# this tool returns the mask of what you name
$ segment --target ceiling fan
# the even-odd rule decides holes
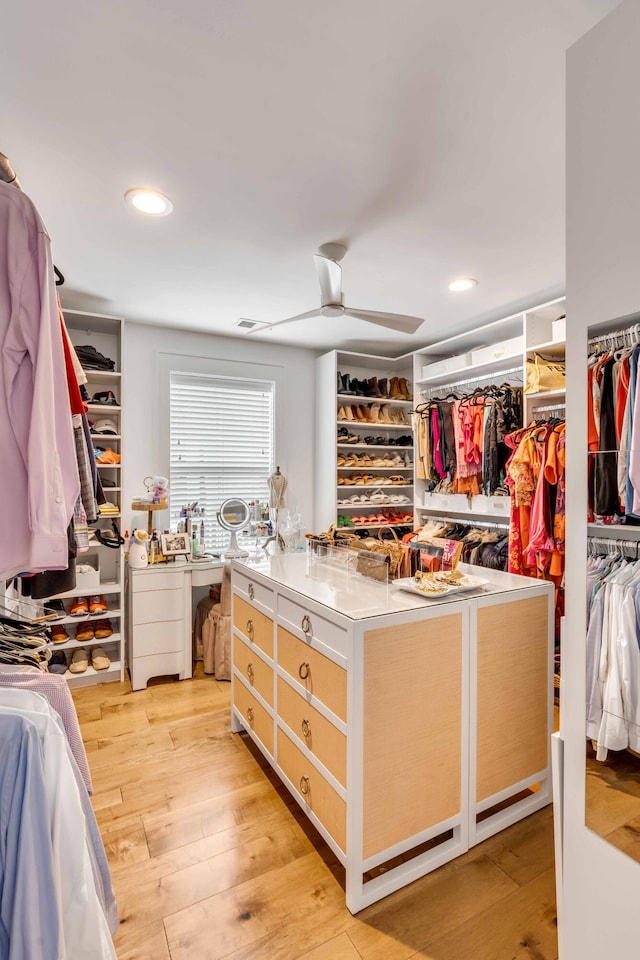
[[[326,243],[321,246],[318,253],[313,256],[321,292],[321,304],[319,308],[260,327],[250,333],[263,331],[283,324],[306,319],[325,317],[345,316],[359,319],[406,334],[413,334],[423,322],[423,319],[411,316],[351,308],[343,304],[342,283],[341,284],[342,270],[340,262],[348,251],[344,245],[337,243]]]

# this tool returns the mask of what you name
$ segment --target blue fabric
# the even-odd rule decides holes
[[[0,715],[0,960],[57,960],[60,932],[47,800],[46,796],[41,742],[36,726],[27,718],[16,715]]]

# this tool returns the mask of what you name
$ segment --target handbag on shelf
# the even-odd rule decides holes
[[[529,394],[562,389],[566,386],[565,360],[548,360],[534,352],[534,359],[526,361],[526,385],[523,393]]]
[[[380,552],[374,552],[364,549],[357,552],[355,568],[356,572],[366,577],[382,582],[387,582],[390,576],[389,570],[390,566],[390,559],[387,555]]]
[[[400,541],[394,528],[387,525],[387,527],[381,527],[378,533],[378,538],[381,545],[386,554],[389,558],[389,574],[391,579],[396,579],[403,574],[402,567],[408,552],[405,544]],[[390,530],[392,534],[392,539],[384,539],[382,535],[384,530]]]

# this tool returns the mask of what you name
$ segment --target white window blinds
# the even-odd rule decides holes
[[[239,497],[249,502],[253,500],[269,501],[268,477],[273,472],[274,456],[274,382],[258,381],[213,376],[170,372],[170,508],[172,529],[176,528],[182,507],[195,501],[205,510],[206,547],[208,551],[221,549],[228,544],[229,535],[218,526],[215,515],[223,500],[230,497]]]

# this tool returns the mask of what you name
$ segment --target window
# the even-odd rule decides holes
[[[228,544],[229,534],[221,529],[216,522],[216,513],[224,499],[237,496],[247,501],[269,502],[268,478],[274,466],[274,382],[170,372],[170,510],[172,529],[177,527],[181,507],[196,501],[204,509],[205,543],[208,551],[223,549]]]

